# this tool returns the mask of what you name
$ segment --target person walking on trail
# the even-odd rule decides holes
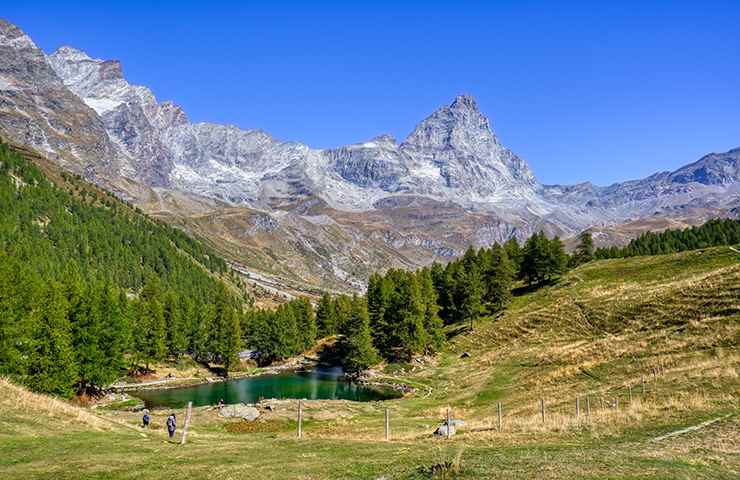
[[[176,417],[175,413],[171,413],[171,414],[167,419],[166,424],[170,440],[174,438],[175,433],[176,429]]]
[[[150,416],[148,408],[143,410],[142,424],[142,428],[148,428],[150,421]]]

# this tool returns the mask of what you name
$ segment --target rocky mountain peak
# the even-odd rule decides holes
[[[450,104],[450,109],[455,110],[470,110],[480,112],[476,101],[473,96],[467,94],[463,94],[455,97],[454,101]]]
[[[14,49],[19,49],[28,48],[35,49],[37,48],[34,42],[17,26],[1,18],[0,19],[0,46],[13,48]]]
[[[65,45],[58,48],[51,56],[69,61],[92,61],[93,59],[85,52],[76,48],[69,46]]]
[[[389,134],[381,134],[371,139],[370,142],[387,145],[396,145],[397,143],[396,138]]]
[[[499,143],[490,126],[488,119],[479,111],[477,103],[473,97],[465,95],[461,95],[456,97],[450,105],[441,107],[419,124],[404,142],[406,144],[429,148],[442,149],[452,148],[472,152],[479,152],[483,149],[489,149]]]

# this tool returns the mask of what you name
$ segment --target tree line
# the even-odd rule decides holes
[[[393,362],[406,361],[419,354],[431,354],[440,350],[446,341],[445,325],[466,324],[472,326],[474,321],[482,315],[495,315],[502,311],[511,299],[514,282],[519,278],[533,285],[550,281],[566,271],[569,259],[559,238],[549,239],[542,233],[533,235],[522,247],[514,238],[503,245],[495,244],[489,248],[469,248],[462,257],[443,266],[439,263],[414,271],[391,269],[383,274],[375,273],[369,277],[367,292],[364,296],[330,295],[325,293],[318,302],[315,318],[310,321],[319,337],[338,335],[338,351],[345,369],[351,374],[367,368],[382,359]],[[263,335],[251,335],[247,338],[257,350],[271,352],[267,359],[274,360],[274,352],[299,352],[298,346],[291,351],[287,346],[300,344],[299,335],[292,341],[282,338],[278,332],[291,332],[297,320],[290,319],[291,302],[275,312],[255,312],[257,328],[251,328],[250,332],[273,329],[270,342],[262,342]],[[285,345],[280,348],[272,347],[281,340]]]
[[[712,219],[700,226],[695,226],[684,229],[670,229],[659,233],[647,232],[632,240],[625,247],[602,247],[595,251],[594,258],[601,259],[615,258],[676,253],[684,251],[726,245],[732,245],[740,243],[740,220],[730,219]]]

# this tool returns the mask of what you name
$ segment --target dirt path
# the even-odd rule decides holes
[[[664,440],[670,438],[684,434],[699,430],[706,427],[718,422],[731,416],[731,413],[723,416],[703,422],[697,425],[692,426],[665,434],[655,438],[651,440],[654,442],[659,442]]]
[[[171,378],[138,383],[121,383],[110,385],[109,388],[117,390],[121,389],[126,390],[133,390],[151,386],[164,385],[169,383],[173,383],[180,382],[187,380],[196,380],[196,377],[184,377],[180,378]]]

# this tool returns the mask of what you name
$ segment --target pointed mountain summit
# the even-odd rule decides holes
[[[450,105],[441,107],[419,124],[403,143],[420,147],[435,148],[454,148],[473,152],[478,150],[500,144],[492,130],[487,118],[481,113],[473,96],[461,95],[456,97]]]
[[[504,189],[518,194],[536,187],[537,183],[527,163],[502,145],[491,128],[489,121],[480,111],[474,97],[467,95],[461,95],[456,97],[450,105],[441,107],[419,124],[402,144],[401,149],[415,160],[415,169],[419,171],[428,171],[432,168],[438,168],[447,188],[460,189],[481,200],[495,196]]]

